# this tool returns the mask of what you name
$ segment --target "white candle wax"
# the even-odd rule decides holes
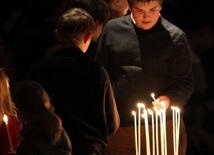
[[[152,110],[148,109],[148,113],[151,115],[152,121],[152,154],[155,155],[155,140],[154,135],[155,137],[154,128],[154,115]]]
[[[138,155],[142,154],[141,153],[141,109],[144,108],[145,110],[145,105],[141,103],[139,103],[137,104],[138,110]]]
[[[146,110],[144,110],[144,114],[142,114],[142,117],[144,117],[145,125],[145,130],[146,144],[146,149],[147,155],[150,155],[150,140],[149,135],[148,120],[148,114]]]
[[[136,112],[134,111],[132,111],[132,113],[134,117],[134,129],[135,141],[135,145],[136,155],[138,155],[138,144],[137,131],[137,123]]]
[[[161,141],[160,139],[161,143],[161,155],[164,155],[164,151],[165,153],[164,148],[164,139],[163,126],[163,116],[162,112],[159,113],[160,121],[160,137]]]
[[[165,102],[161,102],[161,103],[163,106],[162,112],[163,116],[162,118],[163,120],[163,131],[164,145],[164,154],[167,155],[167,141],[166,126],[166,106]]]
[[[177,119],[176,123],[177,121],[176,128],[176,147],[177,155],[178,155],[179,151],[179,140],[180,126],[180,112],[179,108],[176,108],[176,117]]]
[[[156,155],[159,155],[159,144],[158,131],[159,130],[158,121],[159,112],[155,106],[154,108],[156,117],[155,121],[156,119]]]

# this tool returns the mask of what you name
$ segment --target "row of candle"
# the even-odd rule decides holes
[[[152,143],[152,155],[159,155],[159,141],[160,143],[161,155],[167,155],[167,142],[166,121],[166,111],[165,104],[164,104],[162,109],[159,110],[154,107],[154,110],[147,109],[144,104],[140,103],[137,104],[138,110],[138,115],[135,111],[131,111],[134,117],[134,125],[135,145],[136,155],[141,155],[141,122],[143,118],[144,122],[145,131],[146,151],[146,155],[151,155],[150,139],[149,132],[148,118],[151,117]],[[178,155],[179,143],[180,120],[180,112],[179,108],[172,106],[171,105],[172,113],[173,133],[173,145],[174,155]],[[156,100],[152,94],[152,96],[156,102]],[[159,139],[160,136],[160,141]]]

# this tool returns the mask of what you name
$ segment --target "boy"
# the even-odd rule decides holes
[[[134,154],[134,134],[128,134],[133,131],[133,116],[131,115],[131,111],[136,108],[136,104],[139,102],[143,102],[147,108],[163,108],[161,102],[163,102],[167,110],[167,116],[171,116],[171,111],[170,106],[174,105],[182,108],[190,96],[193,90],[193,82],[191,66],[190,49],[185,34],[179,28],[172,24],[161,16],[160,12],[162,8],[162,0],[128,0],[130,10],[131,14],[121,18],[112,20],[107,23],[100,38],[96,57],[96,61],[103,65],[107,70],[111,79],[114,90],[116,100],[118,109],[120,115],[121,123],[119,130],[110,140],[109,150],[114,154],[124,154],[122,155]],[[182,119],[181,120],[179,155],[185,155],[186,147],[186,136]],[[168,126],[171,126],[171,118],[166,118],[167,130],[168,154],[173,154],[172,131]],[[150,95],[153,91],[157,97],[156,102],[153,102]],[[142,154],[145,154],[145,148],[142,144]],[[144,133],[143,128],[142,126],[142,133]],[[121,142],[117,142],[119,138]]]
[[[64,13],[59,19],[56,31],[56,35],[60,42],[61,49],[58,50],[52,53],[50,57],[40,62],[34,67],[33,66],[27,78],[39,81],[47,91],[55,108],[55,112],[61,117],[63,125],[69,136],[72,142],[72,154],[75,155],[105,155],[105,147],[108,143],[109,136],[115,132],[119,126],[119,117],[110,81],[107,73],[103,67],[97,65],[85,56],[85,52],[90,44],[95,27],[95,23],[93,19],[85,10],[78,8],[73,8]]]

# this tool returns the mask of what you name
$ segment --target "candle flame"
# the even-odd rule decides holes
[[[145,114],[141,114],[141,117],[144,118],[145,116]]]
[[[136,113],[135,110],[134,112],[133,110],[132,113],[135,117]]]
[[[175,107],[176,112],[178,112],[179,114],[180,110],[178,107],[177,107]]]
[[[144,108],[146,106],[142,103],[138,103],[137,106],[139,108]]]
[[[153,112],[153,111],[149,109],[147,109],[149,114],[151,114],[152,116]]]
[[[4,114],[3,119],[6,124],[8,124],[8,119],[7,115],[5,115]]]
[[[156,103],[155,94],[153,93],[151,93],[151,96]]]

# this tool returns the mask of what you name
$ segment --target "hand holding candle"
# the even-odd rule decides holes
[[[156,102],[152,102],[154,107],[158,108],[156,109],[158,110],[165,109],[163,108],[168,109],[170,105],[170,100],[168,96],[160,96],[154,101]]]

